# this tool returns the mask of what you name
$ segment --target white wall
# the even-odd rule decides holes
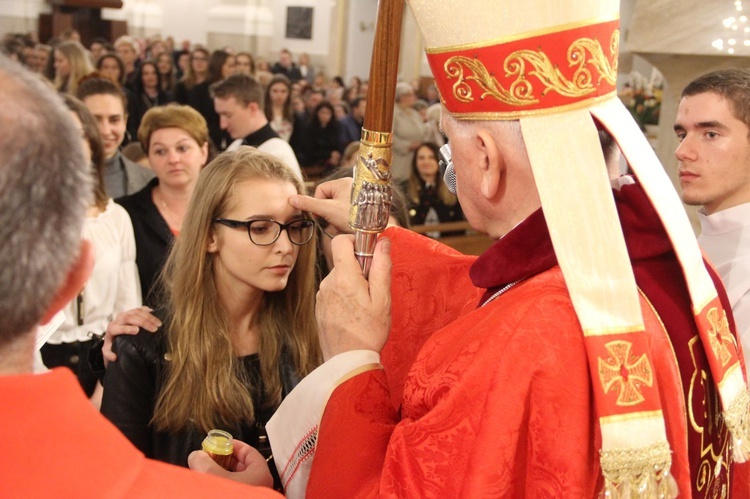
[[[50,5],[44,0],[0,0],[0,35],[9,32],[36,32],[38,29],[38,17],[40,13],[50,13],[52,9]]]
[[[106,19],[127,21],[130,33],[136,36],[148,36],[156,33],[173,37],[178,43],[185,38],[213,49],[229,44],[241,50],[249,50],[272,61],[277,60],[279,49],[288,48],[295,56],[302,52],[308,52],[314,65],[325,67],[328,76],[341,74],[347,82],[354,75],[367,79],[369,75],[378,0],[123,0],[123,9],[103,9],[102,17]],[[0,34],[9,31],[37,31],[38,14],[52,12],[48,0],[0,0]],[[407,8],[404,25],[406,39],[402,43],[401,54],[402,79],[408,80],[421,73],[428,74],[420,59],[422,54],[412,15]],[[285,35],[287,10],[290,5],[314,8],[312,40],[287,39]]]
[[[194,43],[205,45],[207,41],[206,26],[208,10],[210,3],[204,0],[160,0],[162,11],[161,28],[160,32],[164,37],[172,35],[178,44],[182,40],[186,39],[190,40]]]
[[[312,56],[327,56],[329,51],[329,41],[332,29],[331,22],[331,13],[338,3],[334,0],[276,0],[271,3],[270,8],[274,18],[270,49],[274,52],[272,60],[276,60],[279,50],[286,48],[296,55],[304,51]],[[285,39],[287,7],[313,7],[312,40],[290,39]]]
[[[357,76],[364,80],[369,78],[371,56],[374,39],[374,30],[377,13],[377,0],[350,0],[349,3],[344,46],[346,53],[343,74],[345,82],[349,81],[351,77]]]

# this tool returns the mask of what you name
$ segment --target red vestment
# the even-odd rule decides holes
[[[92,498],[206,498],[219,497],[276,498],[281,496],[269,488],[250,487],[231,481],[148,459],[137,449],[107,420],[97,411],[85,396],[73,374],[68,369],[56,369],[49,373],[34,375],[0,376],[0,396],[4,401],[0,417],[4,450],[0,465],[3,470],[3,478],[0,482],[0,498],[38,498],[61,497]]]
[[[598,453],[600,442],[582,333],[554,255],[541,212],[536,212],[473,264],[470,281],[467,276],[473,260],[439,248],[435,243],[405,231],[391,231],[393,261],[393,329],[381,357],[384,370],[372,370],[344,382],[331,395],[322,418],[307,492],[309,497],[395,496],[403,497],[593,497],[601,488]],[[749,497],[746,479],[749,465],[731,465],[727,430],[719,420],[715,390],[702,353],[679,270],[659,222],[638,186],[627,186],[616,197],[638,283],[647,298],[641,300],[673,458],[672,470],[684,497],[720,497],[734,478],[734,497]],[[484,307],[475,308],[480,294],[488,288],[485,299],[517,279],[523,279]]]

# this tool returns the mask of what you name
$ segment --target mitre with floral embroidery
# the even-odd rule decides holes
[[[724,418],[732,434],[735,461],[747,461],[750,448],[750,400],[734,340],[716,290],[705,267],[690,224],[672,184],[635,121],[617,97],[615,88],[620,34],[618,0],[532,0],[527,2],[431,0],[409,0],[421,32],[428,58],[445,109],[458,120],[519,120],[553,245],[583,331],[602,438],[601,466],[608,497],[633,494],[643,497],[664,497],[677,495],[670,474],[671,458],[655,373],[649,353],[636,283],[619,221],[596,127],[608,129],[644,188],[669,235],[687,281],[695,319],[721,399]]]

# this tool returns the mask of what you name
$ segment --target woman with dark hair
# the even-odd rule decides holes
[[[174,96],[176,81],[176,74],[174,60],[171,54],[167,52],[162,52],[156,59],[156,63],[160,79],[161,90],[165,93],[170,102],[174,100]]]
[[[305,166],[308,168],[308,173],[314,176],[324,174],[328,170],[337,166],[342,158],[339,149],[339,123],[335,120],[333,106],[327,101],[323,101],[314,108],[311,118],[302,138],[303,144]]]
[[[209,89],[212,84],[234,74],[236,67],[236,60],[235,56],[223,50],[216,50],[210,55],[207,75],[204,81],[196,85],[189,91],[188,104],[199,112],[207,122],[210,138],[217,150],[224,150],[229,142],[229,135],[221,129],[219,117],[215,110],[213,101]]]
[[[81,81],[78,87],[76,96],[84,103],[96,120],[103,146],[105,160],[104,181],[107,193],[112,199],[136,192],[145,186],[154,176],[153,172],[125,158],[120,152],[120,147],[125,139],[127,129],[128,109],[127,100],[123,91],[119,84],[107,78],[92,76]]]
[[[84,148],[89,154],[91,161],[91,173],[95,180],[93,204],[89,208],[83,228],[82,237],[90,241],[94,249],[95,261],[92,273],[83,290],[63,310],[65,314],[64,322],[51,336],[41,350],[43,361],[48,368],[64,366],[73,370],[86,394],[98,405],[101,384],[96,397],[97,381],[86,360],[94,341],[92,333],[99,334],[104,332],[110,319],[115,315],[141,305],[141,295],[135,259],[135,244],[132,224],[126,211],[106,195],[103,181],[104,153],[96,122],[84,104],[72,96],[64,95],[64,100],[81,132]]]
[[[113,343],[118,359],[107,366],[102,412],[148,457],[184,466],[191,451],[199,449],[208,430],[222,428],[270,458],[270,449],[264,426],[291,389],[320,363],[314,312],[316,239],[314,222],[308,215],[292,207],[288,197],[306,192],[302,183],[286,165],[274,157],[246,146],[220,155],[200,174],[180,236],[170,254],[161,278],[165,294],[161,331],[118,336]]]
[[[264,103],[266,117],[272,129],[284,140],[289,142],[295,126],[295,117],[292,105],[290,80],[285,75],[279,74],[273,76],[269,84],[266,89]]]
[[[455,195],[450,192],[439,174],[438,153],[438,146],[430,142],[424,142],[417,147],[411,165],[410,175],[402,186],[409,203],[409,213],[411,225],[417,225],[458,221],[464,219],[461,208]]]
[[[121,59],[115,54],[111,53],[103,55],[97,62],[96,69],[99,75],[109,78],[121,86],[124,86],[125,80],[125,66]]]
[[[166,93],[162,90],[161,77],[157,65],[154,61],[145,61],[139,66],[134,84],[133,98],[129,102],[128,124],[127,129],[131,136],[136,136],[142,119],[146,112],[153,107],[167,104],[171,101]]]

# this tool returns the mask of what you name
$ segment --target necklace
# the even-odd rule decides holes
[[[177,211],[171,208],[164,197],[163,193],[162,193],[160,189],[154,191],[154,197],[160,213],[170,229],[171,230],[180,230],[182,221],[184,214]]]
[[[507,291],[511,288],[525,279],[526,278],[520,278],[508,284],[496,292],[485,301],[481,306],[483,307],[496,299]]]

